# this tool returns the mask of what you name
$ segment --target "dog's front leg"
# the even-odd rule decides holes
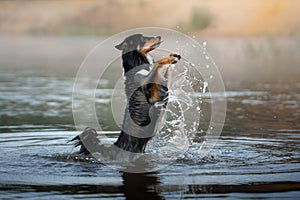
[[[178,62],[181,58],[182,57],[178,54],[171,53],[169,56],[169,57],[159,60],[154,63],[155,67],[155,68],[159,68],[163,66],[164,65],[170,64],[174,64]]]
[[[169,67],[163,72],[162,73],[163,69],[164,66],[177,63],[181,58],[181,56],[177,54],[170,54],[169,57],[159,60],[154,63],[154,67],[152,71],[151,71],[149,75],[150,83],[153,83],[148,90],[150,92],[149,97],[149,102],[155,104],[153,103],[160,102],[164,102],[166,103],[168,99],[168,87],[167,89],[168,73]]]

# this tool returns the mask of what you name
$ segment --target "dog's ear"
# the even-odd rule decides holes
[[[123,42],[119,44],[114,47],[117,48],[119,50],[124,50],[126,48],[127,44],[126,42]]]

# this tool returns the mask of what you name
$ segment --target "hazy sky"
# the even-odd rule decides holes
[[[188,33],[213,36],[268,36],[272,35],[279,36],[300,36],[300,0],[294,0],[197,0],[180,1],[166,0],[119,0],[89,1],[76,0],[72,1],[64,0],[39,1],[35,0],[30,1],[0,1],[0,34],[38,34],[95,35],[106,35],[135,27],[152,26],[168,27],[174,29],[180,27],[181,31]]]

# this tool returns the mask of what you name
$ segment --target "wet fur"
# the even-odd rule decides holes
[[[161,42],[161,37],[146,37],[140,34],[136,34],[126,38],[123,42],[116,46],[116,48],[122,51],[122,62],[125,80],[125,90],[127,98],[127,103],[121,132],[117,140],[114,145],[123,150],[138,153],[144,152],[146,145],[155,133],[156,127],[168,102],[167,73],[161,74],[160,70],[166,65],[175,63],[180,59],[180,55],[172,54],[168,57],[154,62],[152,58],[149,56],[149,52],[158,47]],[[81,146],[79,153],[86,154],[102,151],[99,142],[95,134],[95,130],[87,127],[84,132],[71,140],[75,142],[75,146]],[[96,146],[88,149],[84,146],[88,145]]]

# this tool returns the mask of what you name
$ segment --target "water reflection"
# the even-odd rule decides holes
[[[74,162],[66,159],[72,150],[71,146],[66,142],[77,134],[74,127],[71,108],[71,99],[73,79],[66,77],[58,78],[25,74],[21,71],[15,71],[12,77],[4,71],[0,76],[0,152],[0,196],[9,199],[24,198],[46,198],[53,199],[84,198],[147,199],[216,198],[275,199],[288,198],[292,199],[299,195],[300,187],[300,123],[300,84],[249,84],[242,82],[227,84],[227,98],[228,106],[225,126],[217,144],[211,153],[215,158],[196,162],[192,159],[187,158],[155,173],[139,174],[120,173],[112,170],[105,166],[94,163],[82,162]],[[97,101],[95,107],[102,111],[98,119],[107,119],[103,122],[105,129],[112,131],[107,136],[115,141],[117,127],[106,109],[110,107],[103,101]],[[108,99],[107,91],[99,88],[96,94],[98,99]],[[240,88],[250,88],[246,92]]]
[[[145,199],[157,200],[164,199],[158,192],[156,189],[158,184],[160,183],[156,173],[128,173],[124,172],[123,174],[122,172],[123,184],[125,184],[121,187],[121,191],[125,194],[126,199],[130,200],[131,199],[142,199],[147,200]]]

